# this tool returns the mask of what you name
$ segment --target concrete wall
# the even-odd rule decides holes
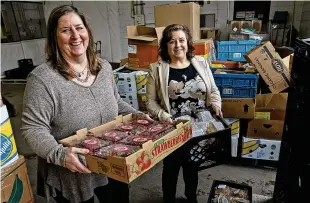
[[[81,10],[86,16],[92,30],[95,42],[100,40],[102,42],[101,49],[102,51],[101,56],[111,62],[119,62],[122,56],[121,45],[120,41],[121,37],[119,13],[118,2],[108,1],[95,1],[91,2],[71,1],[45,1],[43,6],[45,19],[47,21],[52,9],[60,5],[67,4],[72,4]],[[25,58],[32,58],[35,65],[39,65],[45,61],[44,53],[45,38],[41,39],[31,40],[12,43],[4,43],[1,47],[1,72],[18,67],[17,60]],[[34,13],[28,13],[27,16],[32,16]],[[17,54],[11,54],[13,53],[19,53]]]
[[[304,2],[304,3],[301,15],[300,27],[300,31],[299,36],[303,38],[310,38],[310,1],[306,1],[308,2]]]
[[[294,1],[271,1],[270,12],[269,19],[272,20],[274,16],[275,11],[288,11],[289,13],[289,17],[287,25],[287,28],[289,28],[291,27],[292,20],[293,18],[293,13],[294,15],[294,20],[293,24],[295,28],[299,31],[301,27],[300,28],[301,17],[304,1],[295,1],[295,13],[294,10]],[[281,45],[282,36],[283,34],[283,30],[281,29],[282,30],[278,30],[277,38],[277,45]],[[284,45],[286,41],[286,36],[288,29],[286,29],[285,33],[284,34]],[[273,35],[275,38],[276,32],[274,30]],[[275,39],[274,37],[272,40]]]

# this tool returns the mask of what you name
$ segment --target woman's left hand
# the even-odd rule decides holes
[[[145,114],[146,119],[149,121],[154,122],[154,120],[147,114]]]
[[[216,116],[222,118],[223,118],[223,115],[220,107],[214,105],[213,108],[214,111]]]

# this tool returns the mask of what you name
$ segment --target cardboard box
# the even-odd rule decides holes
[[[139,109],[141,111],[147,111],[146,104],[147,98],[147,94],[145,93],[143,94],[139,94],[137,95],[138,99]]]
[[[280,151],[281,141],[274,140],[258,139],[248,138],[244,137],[243,139],[241,156],[244,158],[260,159],[265,160],[269,160],[276,161],[279,159],[279,155]]]
[[[160,27],[164,26],[165,27],[171,24],[184,24],[188,26],[191,32],[193,41],[199,40],[200,38],[200,5],[190,2],[192,3],[180,3],[176,4],[160,5],[154,7],[155,21],[155,27]]]
[[[118,90],[119,93],[124,93],[137,92],[136,80],[136,76],[135,72],[114,72],[114,77]]]
[[[135,72],[136,76],[136,80],[137,92],[138,94],[142,94],[146,93],[146,86],[148,74],[148,72],[142,71],[137,71]]]
[[[256,94],[256,107],[255,112],[268,113],[267,116],[271,119],[262,118],[264,119],[256,119],[249,121],[247,135],[248,138],[266,139],[271,140],[281,140],[283,132],[285,116],[286,114],[286,107],[287,103],[288,93],[281,93],[277,94]]]
[[[237,157],[238,153],[238,144],[239,134],[235,134],[231,136],[231,156],[233,157]]]
[[[34,202],[33,194],[32,191],[31,186],[27,172],[27,169],[24,157],[20,154],[18,159],[19,160],[17,160],[8,166],[3,168],[1,168],[1,203],[7,202],[18,203],[18,202],[25,203],[30,203]]]
[[[1,157],[1,161],[0,168],[2,168],[9,165],[18,159],[18,155],[15,141],[13,131],[11,125],[7,108],[5,105],[0,105],[0,109],[1,137],[1,149],[0,153]]]
[[[119,157],[109,156],[105,159],[89,155],[85,155],[85,158],[87,166],[92,172],[101,173],[106,175],[111,178],[128,184],[146,172],[164,158],[188,141],[192,137],[190,121],[180,121],[175,123],[176,129],[166,135],[155,141],[149,141],[143,144],[142,149],[127,157]],[[90,130],[95,133],[101,132],[104,130],[110,130],[122,123],[129,123],[133,118],[133,114],[123,116],[118,116],[115,120]],[[73,146],[83,140],[87,135],[87,129],[82,129],[76,132],[77,134],[59,141],[66,146]]]
[[[137,110],[139,110],[139,106],[138,101],[137,92],[130,92],[128,93],[119,93],[121,98],[127,103],[131,105],[131,106]]]
[[[200,35],[201,33],[201,39],[211,39],[215,40],[218,38],[216,38],[218,33],[218,29],[214,28],[200,28],[201,32]]]
[[[239,134],[240,130],[240,120],[235,118],[224,118],[224,119],[230,127],[231,129],[231,135]]]
[[[127,26],[127,30],[128,48],[128,67],[135,69],[144,69],[149,68],[149,64],[156,62],[158,59],[158,45],[161,38],[164,27],[153,28],[149,27],[141,26]]]
[[[247,54],[245,56],[248,62],[253,64],[265,82],[272,93],[278,93],[284,90],[289,87],[289,82],[290,78],[289,69],[283,62],[279,54],[275,50],[275,49],[270,42],[267,42],[262,45],[257,47],[251,51]]]
[[[240,184],[235,182],[224,181],[218,180],[214,180],[212,185],[211,188],[208,199],[207,203],[211,203],[214,202],[213,200],[216,195],[216,188],[221,188],[225,191],[226,186],[227,186],[238,189],[245,190],[243,189],[247,190],[249,203],[253,203],[252,198],[252,187],[248,185],[244,184]],[[219,195],[218,193],[217,195]],[[218,202],[220,202],[219,200]]]
[[[212,61],[216,60],[216,53],[214,44],[212,39],[201,39],[193,42],[194,48],[194,53],[195,55],[204,57],[209,63],[210,65]]]
[[[253,119],[255,115],[255,99],[253,98],[225,98],[223,99],[222,100],[222,108],[223,116],[225,117],[232,118],[236,118]]]

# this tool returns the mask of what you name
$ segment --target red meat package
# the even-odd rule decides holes
[[[137,146],[133,146],[121,144],[114,144],[104,147],[101,148],[95,151],[94,155],[99,157],[103,157],[104,158],[108,156],[113,156],[126,157],[132,154],[141,149],[141,147]]]
[[[164,131],[159,133],[152,136],[152,140],[154,141],[159,139],[160,138],[173,131],[174,130],[176,129],[172,126],[171,126]]]
[[[94,137],[88,136],[87,137],[85,140],[81,141],[80,146],[78,147],[82,147],[88,149],[92,152],[102,147],[103,147],[107,146],[111,144],[111,142],[99,139]]]
[[[145,136],[155,136],[160,134],[171,128],[173,128],[173,125],[167,122],[156,122],[149,126],[149,128],[142,134]]]
[[[151,137],[147,137],[141,136],[137,135],[139,136],[130,136],[125,138],[118,143],[128,145],[140,146],[144,143],[145,143],[150,140],[152,140],[152,138]]]
[[[123,132],[127,132],[127,133],[132,136],[136,135],[140,135],[144,133],[148,128],[147,126],[143,125],[139,125],[131,123],[127,123],[129,124],[125,124],[118,127],[118,131],[119,130]]]
[[[123,132],[115,130],[112,130],[108,131],[104,131],[101,133],[96,134],[95,137],[101,139],[113,142],[117,142],[121,140],[127,136],[129,136],[124,132]]]
[[[148,126],[152,124],[152,122],[146,119],[141,119],[143,118],[135,120],[132,122],[132,123],[136,125],[139,125]]]

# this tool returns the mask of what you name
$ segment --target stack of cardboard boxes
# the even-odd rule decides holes
[[[246,134],[241,140],[242,142],[241,157],[248,158],[277,161],[279,159],[279,155],[283,130],[286,111],[286,107],[288,94],[283,91],[289,87],[290,76],[289,72],[291,63],[292,56],[290,55],[282,59],[271,44],[269,41],[256,48],[251,51],[245,56],[249,62],[253,64],[268,87],[271,93],[265,94],[258,94],[253,98],[237,98],[223,99],[223,113],[225,117],[230,117],[242,119],[247,119],[248,123]],[[232,154],[236,155],[235,151],[237,150],[237,136],[232,136]]]
[[[14,137],[7,109],[5,105],[4,106],[1,99],[0,103],[1,131],[1,149],[0,153],[1,157],[1,167],[0,165],[1,173],[1,202],[34,202],[32,191],[27,172],[27,169],[24,157],[22,155],[18,155]]]

